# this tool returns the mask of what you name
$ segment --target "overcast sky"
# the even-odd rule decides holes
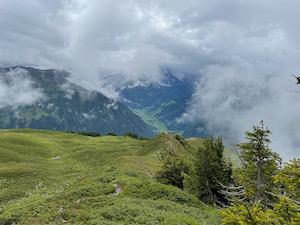
[[[271,137],[273,150],[279,153],[287,159],[300,156],[300,92],[300,88],[289,81],[294,79],[291,74],[300,74],[300,24],[300,0],[191,0],[187,1],[177,0],[88,0],[0,0],[0,65],[33,65],[43,68],[58,68],[72,70],[72,80],[90,89],[96,89],[113,98],[118,98],[116,87],[129,80],[155,82],[159,83],[163,77],[161,68],[168,68],[178,77],[193,76],[197,82],[192,104],[179,121],[194,121],[200,119],[206,119],[211,130],[220,132],[229,139],[243,140],[245,131],[251,131],[253,125],[258,125],[260,120],[264,120],[273,133]],[[107,76],[112,74],[118,79],[111,79],[107,83]]]

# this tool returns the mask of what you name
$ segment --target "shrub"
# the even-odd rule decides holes
[[[130,132],[126,132],[128,133],[124,133],[124,135],[122,136],[129,137],[133,138],[138,139],[139,135],[138,137],[138,134]]]
[[[99,137],[100,135],[100,133],[98,132],[89,131],[87,132],[83,131],[85,132],[78,132],[78,134],[88,136],[95,137]]]
[[[104,135],[108,136],[118,136],[113,132],[109,132]]]

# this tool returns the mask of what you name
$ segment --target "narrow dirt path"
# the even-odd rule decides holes
[[[136,161],[145,171],[150,177],[153,181],[153,177],[154,177],[150,171],[144,167],[144,166],[140,161],[136,159]]]

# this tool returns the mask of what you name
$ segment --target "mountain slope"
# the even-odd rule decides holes
[[[190,161],[195,157],[196,151],[199,147],[203,145],[203,139],[201,138],[195,137],[183,139],[177,135],[174,136],[170,133],[165,131],[155,137],[147,142],[138,153],[143,156],[150,155],[153,157],[156,156],[159,160],[164,159],[165,155],[169,154],[170,155],[185,155],[185,157],[190,157]],[[237,167],[240,166],[240,160],[236,152],[232,149],[226,146],[225,145],[224,152],[224,160],[232,162],[233,167]]]
[[[178,188],[158,183],[151,179],[137,160],[154,174],[159,168],[162,163],[150,154],[142,156],[139,152],[152,140],[142,141],[127,137],[120,137],[106,136],[94,138],[70,133],[53,131],[33,130],[28,129],[24,130],[0,130],[0,182],[1,186],[0,193],[0,224],[10,224],[14,223],[27,224],[221,224],[220,217],[215,209],[211,207],[205,207],[193,196]],[[116,195],[116,187],[121,191]]]
[[[13,128],[29,128],[55,130],[92,131],[98,131],[103,134],[109,132],[114,132],[117,134],[122,134],[126,132],[133,132],[143,136],[152,136],[154,135],[149,126],[145,124],[142,120],[121,103],[114,101],[95,91],[89,91],[68,81],[68,73],[56,70],[40,70],[32,68],[19,67],[9,68],[0,69],[0,81],[2,85],[13,86],[18,82],[18,76],[22,75],[22,79],[31,81],[30,89],[35,90],[34,95],[39,94],[41,97],[34,102],[26,105],[21,103],[14,105],[7,103],[8,104],[0,109],[0,128],[4,129]],[[26,93],[31,94],[28,90]],[[34,99],[34,96],[29,97]]]

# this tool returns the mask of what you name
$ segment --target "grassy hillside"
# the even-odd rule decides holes
[[[193,196],[175,187],[163,185],[154,181],[145,170],[153,174],[160,168],[161,163],[155,153],[160,149],[152,147],[157,145],[163,147],[162,143],[166,143],[165,138],[169,138],[167,133],[152,140],[142,141],[127,137],[106,136],[102,137],[90,137],[62,132],[35,130],[0,130],[0,224],[10,224],[14,222],[21,224],[43,224],[47,223],[58,224],[220,224],[220,217],[215,209],[210,207],[205,207]],[[178,143],[174,142],[174,148],[179,147]]]
[[[145,143],[142,148],[139,152],[140,155],[147,155],[152,154],[152,157],[164,158],[165,154],[170,153],[180,153],[179,152],[188,157],[193,158],[195,154],[195,150],[203,144],[203,139],[196,137],[184,139],[182,143],[175,138],[175,136],[165,131],[151,140]],[[225,146],[224,153],[224,157],[226,161],[231,161],[234,167],[240,166],[240,161],[237,154],[234,150],[230,148]]]

